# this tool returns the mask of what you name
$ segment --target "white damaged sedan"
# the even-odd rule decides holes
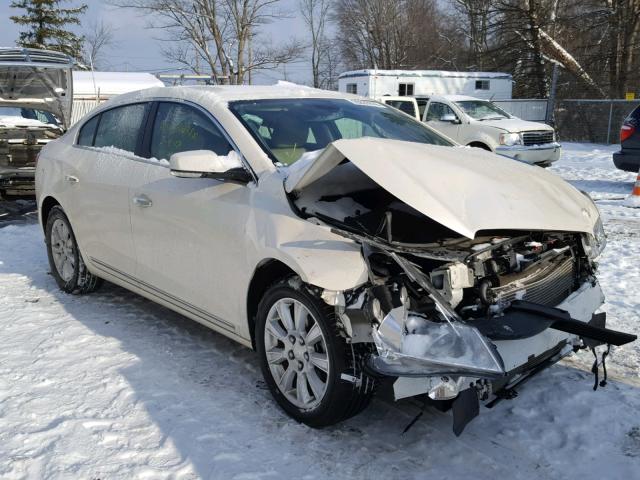
[[[516,386],[578,348],[626,344],[636,337],[605,328],[605,313],[595,313],[605,300],[596,278],[596,259],[606,243],[598,210],[590,198],[551,173],[480,150],[456,146],[430,128],[388,106],[354,96],[280,84],[272,87],[181,87],[150,89],[120,96],[98,108],[41,152],[36,171],[37,198],[52,274],[65,293],[89,293],[104,279],[140,294],[257,350],[267,385],[280,406],[295,419],[317,428],[343,420],[364,409],[380,385],[390,386],[396,399],[417,395],[452,410],[456,435],[486,405],[514,396]]]

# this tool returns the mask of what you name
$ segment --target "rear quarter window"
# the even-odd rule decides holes
[[[113,108],[102,113],[95,137],[94,147],[114,147],[125,151],[134,153],[140,137],[147,104],[140,103]]]
[[[94,137],[97,124],[100,116],[96,115],[82,126],[78,135],[77,142],[78,145],[87,146],[93,146]]]

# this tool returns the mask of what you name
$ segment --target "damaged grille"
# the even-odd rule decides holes
[[[507,284],[491,289],[491,294],[498,304],[507,303],[517,300],[524,300],[548,306],[555,306],[562,302],[573,291],[575,275],[575,261],[569,256],[559,262],[536,267],[530,273],[528,270],[520,274],[515,279],[505,276],[500,280],[507,280]]]
[[[523,132],[522,137],[524,146],[528,146],[546,144],[553,142],[554,132],[552,131],[533,131],[531,132]]]

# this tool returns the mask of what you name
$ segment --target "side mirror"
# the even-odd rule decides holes
[[[453,124],[457,124],[460,123],[459,119],[453,114],[444,114],[440,119],[440,121],[444,122],[448,122]]]
[[[174,176],[182,178],[212,178],[233,181],[241,183],[248,183],[252,179],[249,173],[245,169],[238,155],[235,151],[230,151],[228,155],[224,156],[220,156],[209,150],[196,150],[174,153],[169,160],[171,173]]]

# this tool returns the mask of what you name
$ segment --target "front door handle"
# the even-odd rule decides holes
[[[70,183],[78,183],[79,181],[78,177],[71,175],[65,175],[65,179]]]
[[[149,198],[145,195],[141,195],[133,197],[133,203],[137,206],[143,208],[144,208],[152,206],[152,202],[150,198]]]

